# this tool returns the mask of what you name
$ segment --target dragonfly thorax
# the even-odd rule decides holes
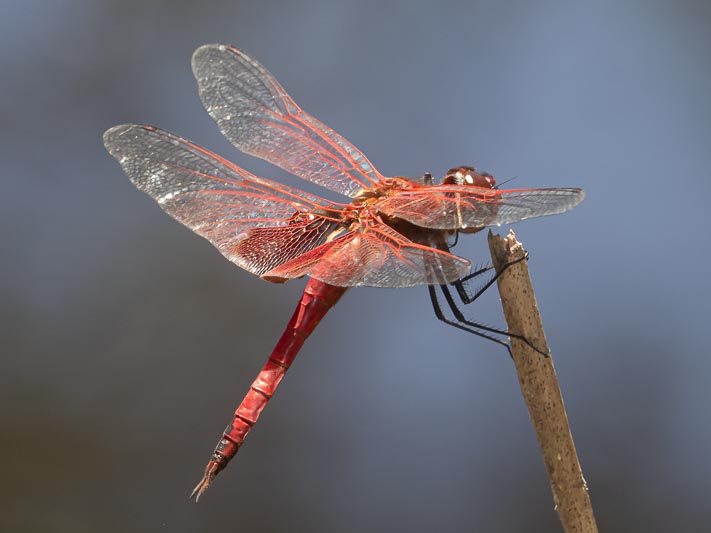
[[[352,196],[356,202],[366,202],[375,200],[395,194],[399,191],[407,189],[422,184],[417,181],[401,176],[394,177],[386,177],[382,179],[382,183],[376,187],[368,189],[362,189]]]

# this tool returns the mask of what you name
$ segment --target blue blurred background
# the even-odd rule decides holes
[[[235,267],[203,240],[176,223],[131,185],[100,142],[104,129],[123,122],[152,123],[190,138],[261,175],[281,179],[286,175],[231,148],[200,104],[189,62],[192,51],[203,42],[234,43],[263,62],[303,107],[354,142],[385,175],[440,175],[453,165],[472,164],[520,187],[583,186],[588,198],[574,212],[516,225],[517,235],[531,253],[530,268],[598,524],[603,531],[708,531],[711,486],[708,341],[711,129],[711,4],[707,2],[441,2],[39,1],[4,1],[0,29],[0,154],[2,158],[0,336],[0,530],[5,531],[137,532],[252,531],[560,531],[547,478],[511,362],[500,347],[441,324],[433,316],[425,289],[352,289],[316,330],[241,452],[197,506],[187,500],[222,430],[283,330],[305,282],[270,285]],[[486,301],[467,310],[478,320],[504,325],[494,290]],[[456,252],[479,263],[488,259],[484,237],[461,238]]]

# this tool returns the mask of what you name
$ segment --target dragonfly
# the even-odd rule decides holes
[[[438,318],[490,338],[489,333],[512,334],[465,320],[447,287],[455,286],[464,304],[473,300],[463,283],[492,267],[472,271],[471,262],[450,252],[451,241],[461,233],[475,233],[485,228],[568,211],[582,201],[585,193],[579,188],[499,189],[493,176],[468,165],[451,169],[437,185],[429,172],[416,179],[383,176],[359,149],[332,129],[301,109],[265,67],[241,50],[229,45],[212,44],[199,47],[192,56],[192,66],[203,105],[225,137],[239,150],[273,164],[291,174],[343,196],[345,201],[332,201],[256,175],[190,141],[153,126],[133,124],[118,125],[104,132],[104,145],[136,187],[153,198],[166,213],[212,243],[229,261],[269,282],[281,283],[294,278],[310,277],[294,313],[268,359],[247,392],[218,443],[192,496],[196,502],[238,451],[310,334],[348,288],[357,286],[390,287],[427,286]],[[434,287],[443,288],[446,301],[454,311],[456,320],[446,318],[439,305]]]

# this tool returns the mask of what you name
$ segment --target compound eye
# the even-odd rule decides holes
[[[481,176],[485,181],[486,183],[482,186],[486,187],[495,188],[496,186],[496,181],[492,175],[486,172],[481,172]]]
[[[443,179],[442,183],[446,185],[467,185],[485,188],[495,188],[496,182],[492,175],[485,172],[479,173],[474,167],[466,166],[452,168],[448,171]]]
[[[471,174],[476,174],[476,169],[473,167],[464,166],[460,167],[455,167],[448,170],[443,179],[442,184],[455,185],[472,184],[471,179]]]

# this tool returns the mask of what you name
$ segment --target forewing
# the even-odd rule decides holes
[[[407,287],[416,285],[449,283],[459,279],[468,273],[471,265],[468,260],[433,248],[412,242],[391,228],[379,223],[350,232],[266,273],[264,277],[293,278],[308,275],[330,284],[340,286]]]
[[[150,126],[122,125],[110,129],[104,135],[104,143],[109,152],[116,158],[131,181],[140,189],[155,199],[165,212],[214,244],[224,256],[239,266],[259,276],[281,264],[323,244],[337,226],[337,221],[317,215],[331,204],[321,198],[256,176],[199,146],[170,133]]]
[[[356,147],[337,133],[301,109],[291,98],[272,75],[258,62],[234,47],[222,45],[204,45],[196,50],[192,59],[192,68],[198,83],[200,97],[206,109],[228,140],[241,151],[263,159],[299,177],[347,196],[355,196],[359,190],[373,188],[382,180],[382,176]]]
[[[378,201],[377,206],[378,210],[388,215],[406,220],[420,227],[451,230],[493,226],[518,222],[526,219],[563,213],[571,209],[584,199],[584,190],[573,188],[552,188],[501,190],[462,185],[442,185],[438,186],[421,186],[398,191],[391,196]]]

